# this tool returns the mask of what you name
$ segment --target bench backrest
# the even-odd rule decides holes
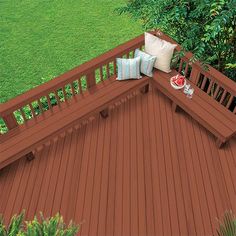
[[[192,63],[190,59],[194,56],[191,52],[187,52],[184,56],[175,62],[175,68],[180,74],[184,75],[203,91],[209,95],[213,99],[230,111],[236,114],[236,83],[220,72],[207,64],[207,69],[199,62],[193,62]],[[160,32],[159,37],[170,42],[178,45],[176,49],[177,51],[181,51],[181,46],[175,42],[172,38]]]

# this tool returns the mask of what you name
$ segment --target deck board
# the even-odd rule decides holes
[[[115,190],[116,194],[115,199],[116,204],[115,205],[114,220],[116,223],[114,227],[114,234],[117,235],[122,235],[123,224],[122,219],[123,207],[122,209],[123,203],[123,197],[122,199],[123,193],[123,164],[124,160],[123,149],[123,136],[124,132],[123,125],[124,120],[122,115],[124,111],[124,107],[122,106],[118,107],[117,111],[119,132],[119,135],[116,142],[117,148],[116,170],[116,177]]]
[[[24,159],[19,160],[3,169],[0,174],[0,211],[7,222],[13,214],[25,209],[27,219],[31,219],[41,211],[47,216],[60,212],[67,222],[72,219],[77,223],[82,223],[80,235],[96,235],[100,236],[111,235],[137,235],[141,236],[150,235],[213,235],[218,224],[216,218],[220,218],[226,209],[231,209],[236,213],[236,139],[231,139],[222,150],[217,148],[214,137],[206,130],[183,111],[172,112],[170,100],[160,93],[152,89],[148,94],[133,96],[112,109],[109,116],[106,120],[97,115],[94,120],[78,129],[55,140],[41,150],[37,150],[35,160],[28,162]]]

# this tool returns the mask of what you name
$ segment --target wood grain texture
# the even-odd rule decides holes
[[[63,109],[56,107],[53,113],[49,111],[45,117],[41,117],[35,122],[31,120],[33,123],[21,126],[0,137],[2,143],[0,143],[0,169],[4,167],[27,154],[37,147],[47,142],[57,135],[67,131],[69,129],[92,116],[104,110],[111,104],[123,98],[129,94],[149,84],[149,77],[143,77],[142,80],[125,81],[119,82],[115,80],[115,75],[112,78],[92,88],[86,92],[86,94],[81,95],[65,103]]]
[[[215,137],[183,111],[176,113],[171,109],[171,101],[161,93],[151,88],[148,94],[139,94],[130,99],[111,110],[106,120],[98,116],[91,122],[59,138],[35,153],[35,159],[31,162],[21,159],[4,168],[0,174],[0,212],[5,218],[8,223],[12,215],[26,209],[26,219],[30,219],[41,211],[47,216],[60,212],[68,223],[71,219],[82,224],[80,235],[96,235],[100,236],[111,235],[138,235],[142,236],[151,235],[213,235],[218,224],[216,218],[221,217],[226,209],[231,209],[236,213],[236,142],[235,138],[231,139],[223,149],[218,149],[215,144]]]

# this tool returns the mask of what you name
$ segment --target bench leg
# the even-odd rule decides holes
[[[178,106],[176,103],[172,102],[172,111],[177,112]]]
[[[142,94],[148,93],[149,89],[149,84],[145,85],[142,89],[141,87],[141,90],[140,90]]]
[[[32,161],[35,157],[33,153],[31,152],[25,155],[27,160],[28,161]]]
[[[105,109],[100,112],[101,117],[105,119],[106,118],[110,115],[109,114],[108,108]]]
[[[216,140],[216,144],[219,149],[222,148],[225,143],[226,142],[221,141],[219,138]]]

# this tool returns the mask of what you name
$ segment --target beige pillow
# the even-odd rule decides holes
[[[155,62],[154,67],[167,73],[171,72],[170,65],[174,50],[177,45],[176,44],[172,44],[153,35],[145,32],[145,52],[153,56],[156,56],[157,58]]]

